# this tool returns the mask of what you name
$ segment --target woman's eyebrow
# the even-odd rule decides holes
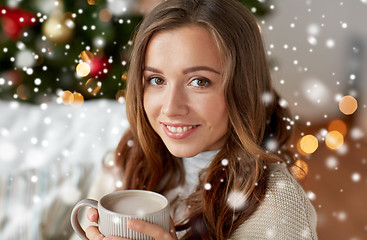
[[[143,69],[143,71],[148,71],[156,73],[162,74],[163,72],[155,68],[147,66],[146,65]]]
[[[195,67],[191,67],[184,70],[183,73],[186,74],[193,72],[200,71],[209,71],[220,75],[220,73],[214,69],[210,67],[204,66],[193,66]]]
[[[220,75],[220,73],[214,69],[206,66],[196,66],[188,68],[184,70],[183,69],[183,74],[186,74],[198,71],[209,71]],[[143,70],[144,71],[148,71],[156,73],[162,74],[163,72],[155,68],[147,66],[145,66]]]

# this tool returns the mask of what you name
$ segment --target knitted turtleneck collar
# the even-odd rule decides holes
[[[189,186],[194,187],[198,184],[199,178],[198,180],[198,175],[201,170],[207,168],[220,150],[210,150],[212,151],[208,151],[202,152],[193,157],[187,158],[183,158],[183,162],[186,174],[186,182]]]

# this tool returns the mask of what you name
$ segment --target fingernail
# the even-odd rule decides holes
[[[139,222],[133,219],[130,219],[128,222],[128,227],[133,230],[139,230],[140,228],[141,227]]]

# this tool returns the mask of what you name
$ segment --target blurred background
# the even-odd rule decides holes
[[[124,111],[124,98],[127,75],[127,64],[132,34],[140,20],[161,0],[0,0],[0,209],[4,209],[0,214],[0,239],[68,239],[70,232],[69,216],[71,207],[80,199],[85,197],[94,176],[106,162],[102,162],[109,150],[115,147],[119,139],[128,126]],[[291,145],[298,157],[297,164],[303,171],[292,168],[292,173],[300,182],[318,213],[318,233],[320,239],[367,239],[367,138],[367,112],[366,108],[367,96],[367,33],[365,25],[367,21],[367,0],[344,1],[328,0],[315,1],[309,0],[240,0],[256,16],[263,36],[275,88],[280,92],[283,99],[279,104],[289,106],[294,116],[290,123],[295,132]],[[264,93],[264,101],[269,97]]]

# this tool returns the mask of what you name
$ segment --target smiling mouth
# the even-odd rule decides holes
[[[198,125],[192,125],[180,127],[170,126],[171,125],[166,125],[166,126],[170,132],[175,133],[180,133],[185,132],[194,128],[198,127]]]

